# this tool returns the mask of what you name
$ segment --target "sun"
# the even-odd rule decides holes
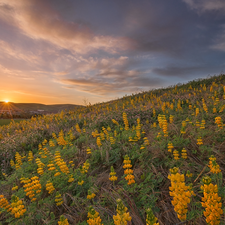
[[[8,103],[10,101],[6,100],[5,99],[5,103]]]

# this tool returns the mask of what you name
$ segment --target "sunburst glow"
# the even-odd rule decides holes
[[[5,103],[8,103],[10,101],[6,100],[5,99]]]

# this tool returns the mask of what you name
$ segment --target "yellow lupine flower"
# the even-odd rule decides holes
[[[60,221],[58,221],[58,225],[69,225],[69,221],[68,223],[67,217],[66,219],[63,215],[61,216],[60,217]]]
[[[6,212],[10,212],[12,209],[12,208],[9,203],[8,200],[3,196],[5,195],[0,195],[0,208],[4,208],[4,209],[8,211]]]
[[[127,115],[124,111],[123,114],[123,119],[125,127],[125,130],[129,130],[129,125],[127,117]]]
[[[190,187],[185,185],[184,181],[185,181],[184,175],[179,173],[178,172],[178,168],[174,168],[171,170],[172,174],[170,175],[168,175],[168,177],[171,181],[171,185],[169,188],[170,192],[169,192],[173,199],[171,202],[173,204],[175,212],[177,213],[178,218],[182,221],[186,220],[187,208],[187,206],[190,202],[190,198],[193,193],[194,192],[190,191]]]
[[[78,185],[82,186],[84,182],[83,180],[79,181],[78,180]]]
[[[155,222],[157,222],[157,219],[154,215],[151,209],[149,207],[146,211],[147,215],[146,220],[146,225],[158,225],[160,224]]]
[[[183,159],[187,159],[187,152],[185,148],[183,148],[182,151],[181,155]]]
[[[86,151],[88,153],[86,154],[91,154],[91,148],[89,146]]]
[[[19,197],[13,195],[12,197],[12,201],[13,201],[11,205],[12,206],[11,211],[11,213],[13,213],[15,217],[16,218],[20,218],[26,211],[26,210],[23,204],[22,200],[19,200]]]
[[[99,137],[97,137],[97,142],[96,140],[98,147],[101,147],[102,143],[101,142],[101,138]]]
[[[113,166],[111,166],[111,170],[109,180],[114,182],[115,181],[117,180],[117,176],[116,175],[115,177],[116,173],[114,170]]]
[[[215,173],[217,174],[221,172],[220,166],[216,163],[216,159],[213,155],[208,159],[210,159],[208,167],[210,168],[210,172]]]
[[[18,188],[18,186],[14,186],[12,189],[12,191],[19,189]]]
[[[205,211],[203,213],[206,218],[206,222],[209,224],[215,225],[220,224],[220,215],[223,214],[221,199],[222,198],[218,196],[218,189],[217,185],[213,185],[211,182],[211,179],[207,177],[204,177],[203,179],[204,185],[200,187],[203,191],[204,196],[202,198],[202,205],[205,209]]]
[[[126,175],[125,179],[129,182],[126,184],[130,185],[134,183],[135,183],[134,176],[131,174],[133,174],[133,170],[126,170],[129,169],[132,167],[131,162],[131,161],[128,156],[129,155],[125,155],[124,162],[123,160],[124,165],[123,168],[125,169],[124,174],[126,174]]]
[[[119,225],[124,224],[122,225],[127,225],[127,221],[131,221],[132,218],[131,217],[127,211],[127,207],[123,206],[125,205],[123,204],[121,199],[118,199],[117,202],[117,207],[116,212],[117,210],[117,215],[114,215],[113,217],[114,223],[115,225]]]
[[[89,189],[88,192],[87,199],[91,199],[89,200],[93,199],[96,195],[95,193],[91,193],[91,191]]]
[[[174,150],[173,153],[174,159],[177,160],[179,159],[179,152],[176,150]]]
[[[56,205],[59,206],[63,204],[63,200],[61,194],[58,192],[57,191],[55,198]]]
[[[58,172],[54,174],[55,177],[60,175],[62,173]]]
[[[47,190],[50,195],[55,189],[52,183],[53,182],[48,181],[46,185],[46,190]]]
[[[87,221],[88,224],[91,225],[104,225],[102,224],[101,223],[101,219],[98,212],[94,210],[95,209],[91,206],[90,205],[88,212],[88,217],[89,219]]]

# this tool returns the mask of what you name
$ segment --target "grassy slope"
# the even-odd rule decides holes
[[[186,185],[191,184],[196,195],[192,200],[188,208],[189,212],[187,220],[191,224],[206,224],[205,219],[202,215],[203,209],[200,202],[202,195],[200,187],[202,177],[209,174],[214,184],[219,181],[219,194],[222,198],[223,210],[225,197],[224,179],[220,179],[209,172],[208,164],[210,155],[215,155],[222,171],[221,175],[225,173],[225,129],[219,129],[215,123],[215,117],[220,116],[225,121],[224,112],[219,112],[225,103],[224,97],[225,75],[209,79],[196,81],[183,85],[125,97],[119,100],[109,103],[105,103],[78,110],[72,114],[60,114],[48,116],[29,123],[24,122],[19,125],[12,125],[1,130],[2,138],[0,157],[3,171],[7,174],[2,176],[1,191],[9,201],[13,193],[23,200],[27,211],[21,219],[15,219],[4,211],[0,216],[0,221],[7,221],[11,224],[30,224],[30,220],[35,224],[56,224],[60,215],[64,214],[71,224],[86,224],[88,206],[92,205],[100,214],[104,224],[113,224],[112,216],[116,214],[116,199],[121,198],[126,206],[132,218],[132,224],[145,224],[145,209],[151,207],[160,224],[173,224],[180,223],[171,203],[172,199],[169,195],[170,180],[167,178],[170,168],[178,167],[180,172],[186,174],[188,170],[194,175],[190,178],[186,177]],[[23,186],[18,180],[22,177],[31,178],[31,174],[39,176],[42,189],[41,194],[37,195],[37,201],[32,204],[25,193]],[[71,175],[62,174],[54,178],[55,171],[48,171],[47,166],[54,158],[56,151],[60,151],[61,156],[68,166]],[[135,184],[128,187],[124,178],[123,160],[125,155],[129,155],[134,172]],[[31,149],[35,158],[39,158],[45,165],[44,174],[40,176],[36,172],[37,166],[34,160],[30,165],[27,161],[27,155]],[[187,149],[188,159],[175,160],[167,148],[169,142],[173,143],[174,148],[180,153],[183,148]],[[15,149],[26,157],[22,159],[23,165],[17,170],[10,168],[9,162],[10,158],[14,158]],[[158,115],[165,115],[168,122],[168,137],[164,137],[164,134],[158,123]],[[96,139],[91,132],[103,133],[102,127],[108,128],[101,147],[97,146]],[[49,150],[39,151],[37,145],[43,142],[45,138],[54,142],[56,147],[44,146]],[[140,118],[141,130],[141,138],[136,142],[129,141],[130,137],[135,138],[136,134],[137,118]],[[68,144],[64,146],[59,145],[59,139],[52,138],[52,132],[56,133],[58,138],[60,130],[63,130],[64,138]],[[114,185],[108,180],[111,166],[113,166],[118,177]],[[51,181],[56,189],[51,195],[44,189],[47,181]],[[62,206],[55,206],[56,190],[62,195],[64,202]],[[87,174],[82,174],[80,168],[87,159],[90,164]],[[129,130],[124,130],[123,111],[128,115]],[[94,192],[96,196],[92,201],[86,198],[88,191]],[[200,129],[196,124],[197,120],[201,123],[205,119],[205,129]],[[116,130],[115,144],[111,144],[106,135],[113,137]],[[208,110],[207,114],[202,107],[202,98],[204,97]],[[204,141],[202,146],[197,145],[197,139],[200,135]],[[18,191],[10,191],[13,185],[18,185]],[[46,152],[46,158],[41,158],[39,152]],[[144,138],[148,139],[150,144],[145,147]],[[81,127],[81,133],[75,127],[76,123]],[[88,155],[86,150],[90,146],[92,153]],[[68,182],[69,176],[73,176],[74,182]],[[195,107],[200,109],[200,113],[196,116]],[[174,117],[173,122],[169,123],[170,114]],[[85,181],[82,186],[77,185],[80,180]],[[221,224],[225,224],[224,214],[221,219]],[[182,128],[182,121],[186,121],[186,127]],[[119,125],[113,124],[112,119],[116,120]],[[219,97],[219,102],[215,100],[211,97]],[[217,112],[213,114],[213,108],[216,108]],[[182,109],[179,110],[179,100]],[[174,109],[170,109],[173,102]],[[188,109],[191,104],[193,109]],[[56,169],[61,170],[56,164]],[[181,134],[182,129],[185,133]]]

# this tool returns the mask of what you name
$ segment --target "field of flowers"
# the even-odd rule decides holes
[[[208,224],[213,225],[225,223],[225,75],[219,75],[207,79],[197,80],[184,84],[123,97],[114,101],[92,105],[72,111],[38,117],[16,123],[12,121],[9,125],[0,127],[0,224],[23,224],[30,225],[35,224],[64,225],[68,224],[91,225],[137,225]]]

